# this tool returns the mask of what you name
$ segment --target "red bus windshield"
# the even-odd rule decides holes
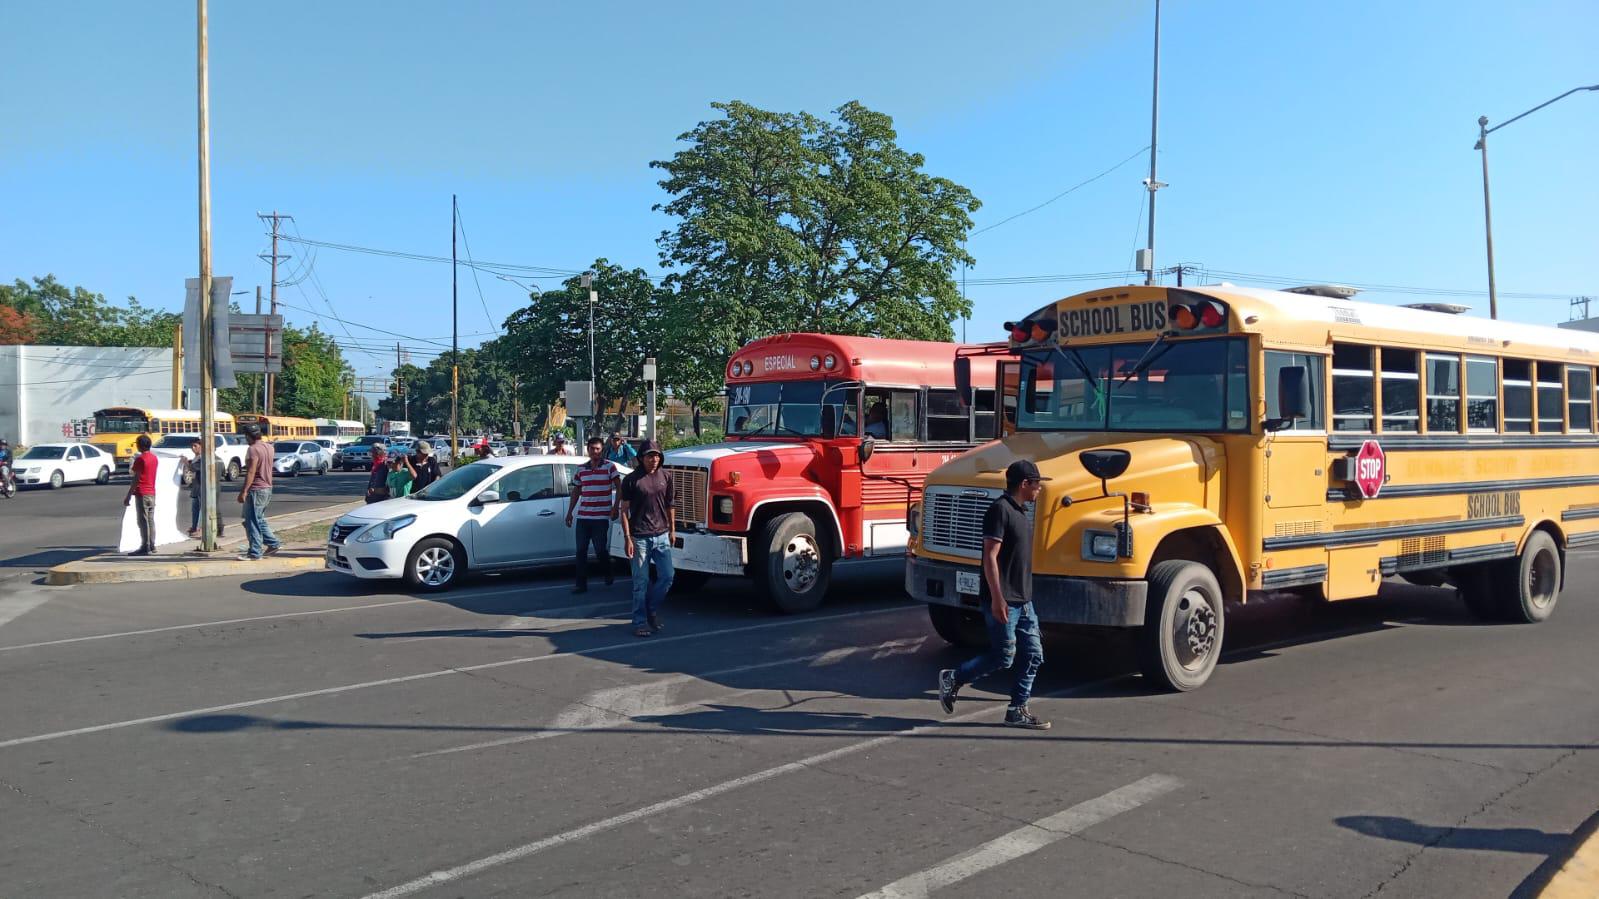
[[[852,382],[793,381],[729,385],[726,394],[726,433],[730,436],[782,435],[808,437],[833,436],[853,436],[856,432],[856,406],[859,391],[857,387],[842,385]]]

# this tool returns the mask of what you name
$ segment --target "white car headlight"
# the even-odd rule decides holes
[[[398,531],[412,524],[416,519],[416,515],[405,515],[368,527],[355,541],[366,543],[378,542],[391,539]]]

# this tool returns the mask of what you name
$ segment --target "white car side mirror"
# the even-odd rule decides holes
[[[499,502],[501,498],[499,492],[492,490],[486,490],[477,495],[472,504],[479,505],[490,504]]]

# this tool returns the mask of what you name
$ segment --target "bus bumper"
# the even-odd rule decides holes
[[[673,553],[673,566],[678,569],[728,576],[744,576],[747,559],[747,539],[743,536],[679,531]],[[622,543],[622,528],[614,525],[611,529],[610,552],[613,558],[625,559],[625,548]]]
[[[1144,625],[1147,583],[1141,580],[1118,580],[1039,575],[1033,579],[1033,603],[1040,621],[1045,623],[1123,627],[1135,627]],[[906,559],[905,590],[912,598],[925,603],[976,609],[980,607],[981,598],[957,593],[955,586],[957,571],[976,572],[978,567],[912,556]]]

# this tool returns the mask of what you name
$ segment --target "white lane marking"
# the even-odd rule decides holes
[[[689,682],[808,662],[814,668],[838,663],[855,654],[872,650],[874,659],[896,654],[915,652],[925,643],[926,637],[888,641],[867,647],[844,647],[807,655],[738,666],[709,672],[676,675],[641,684],[608,688],[594,692],[562,710],[547,730],[537,732],[413,754],[413,759],[505,746],[552,738],[629,721],[640,716],[669,716],[691,711],[713,701],[722,702],[760,691],[765,688],[740,690],[686,703],[670,704],[680,687]]]
[[[908,611],[910,605],[808,618],[792,618],[644,641],[636,639],[593,647],[582,651],[557,652],[437,670],[415,674],[362,682],[126,720],[0,741],[0,749],[184,718],[342,693],[548,660],[587,656],[616,650],[659,645],[709,637],[751,632],[808,623],[834,621]]]
[[[412,598],[394,601],[351,606],[280,613],[268,615],[211,621],[60,639],[0,647],[0,652],[37,648],[82,642],[138,636],[175,631],[322,614],[328,614],[422,603],[440,603],[437,599]],[[457,600],[561,588],[567,585],[553,585],[470,593],[451,594]]]
[[[0,646],[0,652],[44,647],[83,642],[144,635],[175,631],[254,622],[294,617],[336,613],[427,602],[421,598],[389,602],[293,612],[152,628],[114,633],[85,636],[6,646]]]
[[[1180,787],[1182,781],[1166,775],[1153,774],[1096,798],[1081,803],[1017,829],[926,870],[910,875],[864,895],[859,899],[916,899],[987,870],[1022,857],[1113,817],[1136,808]]]
[[[843,746],[707,787],[598,821],[448,869],[435,871],[385,890],[368,895],[365,899],[397,899],[437,885],[453,881],[563,845],[748,786],[889,744],[904,738],[936,730],[948,724],[969,720],[994,713],[995,709],[983,708],[947,718],[943,722],[921,726]],[[1130,675],[1118,675],[1049,694],[1053,699],[1096,689],[1126,679]]]
[[[38,587],[26,587],[12,595],[0,599],[0,627],[4,625],[48,601],[51,597],[49,592]]]

